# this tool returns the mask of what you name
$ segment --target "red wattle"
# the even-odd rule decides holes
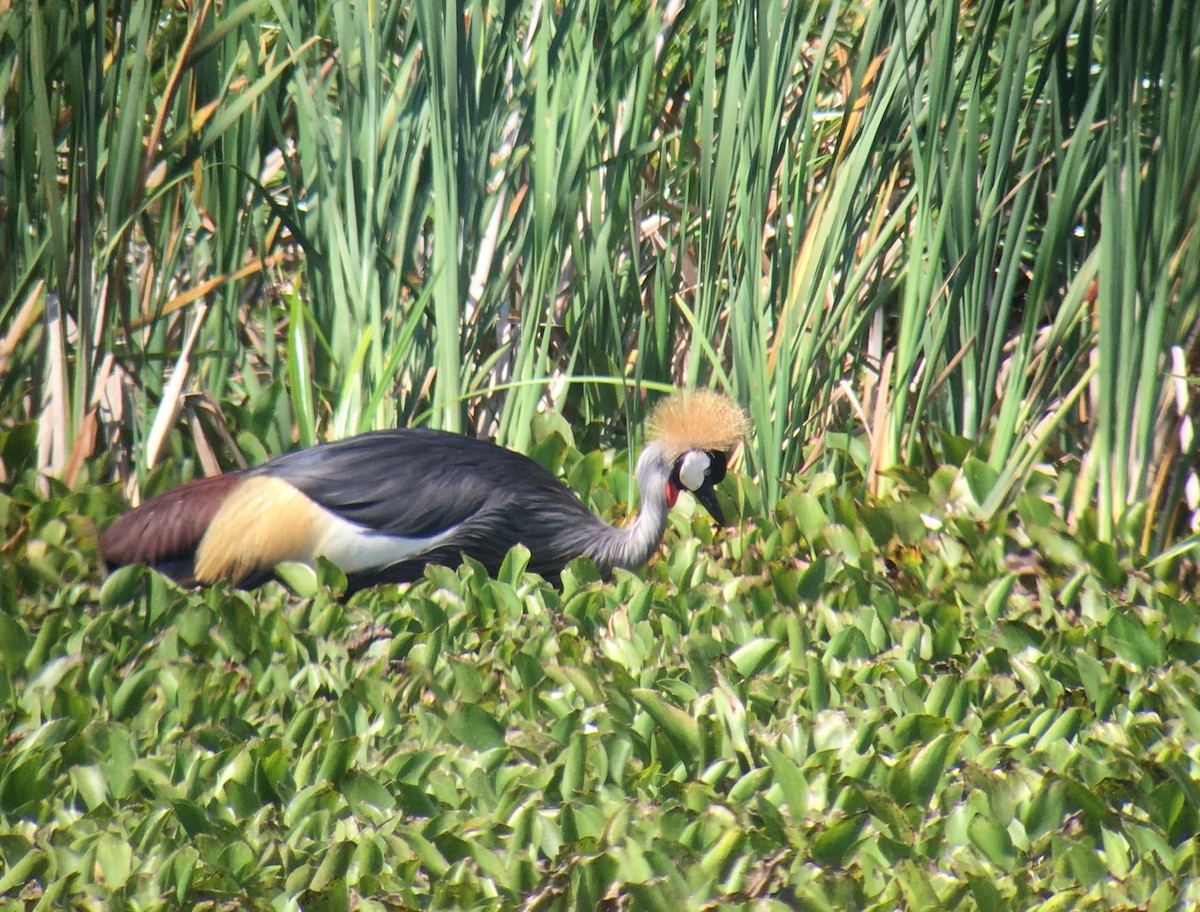
[[[673,481],[668,481],[666,488],[666,496],[668,507],[672,507],[675,505],[680,489],[675,485]]]

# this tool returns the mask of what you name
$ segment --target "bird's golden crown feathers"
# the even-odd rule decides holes
[[[655,407],[648,420],[648,428],[652,439],[661,442],[673,454],[680,454],[693,449],[727,452],[732,451],[748,432],[748,422],[742,409],[726,395],[712,390],[693,390],[676,393],[663,400]]]

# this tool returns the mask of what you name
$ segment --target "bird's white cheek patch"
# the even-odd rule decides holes
[[[703,484],[707,475],[711,460],[707,454],[699,450],[692,450],[685,454],[680,464],[679,471],[679,477],[683,486],[693,492],[699,489]]]

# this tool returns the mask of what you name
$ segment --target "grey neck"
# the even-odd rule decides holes
[[[669,508],[666,498],[666,486],[670,478],[671,466],[659,442],[651,441],[640,454],[636,470],[641,502],[639,513],[627,527],[621,528],[606,525],[588,548],[588,554],[604,572],[616,567],[635,569],[644,564],[659,546],[665,529]]]

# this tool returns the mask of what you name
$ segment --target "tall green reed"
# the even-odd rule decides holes
[[[5,194],[0,279],[0,409],[13,422],[45,414],[50,467],[89,451],[89,427],[129,446],[136,475],[167,451],[208,465],[380,426],[421,422],[488,435],[526,450],[539,411],[558,409],[594,442],[639,420],[647,391],[695,383],[723,386],[747,406],[755,427],[748,458],[769,503],[805,465],[866,474],[885,493],[893,467],[939,457],[943,431],[973,446],[970,468],[983,513],[999,511],[1040,464],[1082,458],[1072,498],[1079,518],[1095,502],[1101,538],[1139,533],[1144,546],[1162,547],[1186,520],[1188,398],[1168,371],[1194,373],[1196,121],[1186,98],[1195,98],[1197,14],[1181,4],[1153,3],[1141,17],[1106,2],[884,2],[765,5],[655,3],[641,11],[593,0],[559,5],[263,3],[164,9],[140,2],[70,6],[25,0],[0,18],[16,66],[1,73]],[[125,395],[120,427],[111,406],[112,377]],[[1175,519],[1152,530],[1146,503]]]

